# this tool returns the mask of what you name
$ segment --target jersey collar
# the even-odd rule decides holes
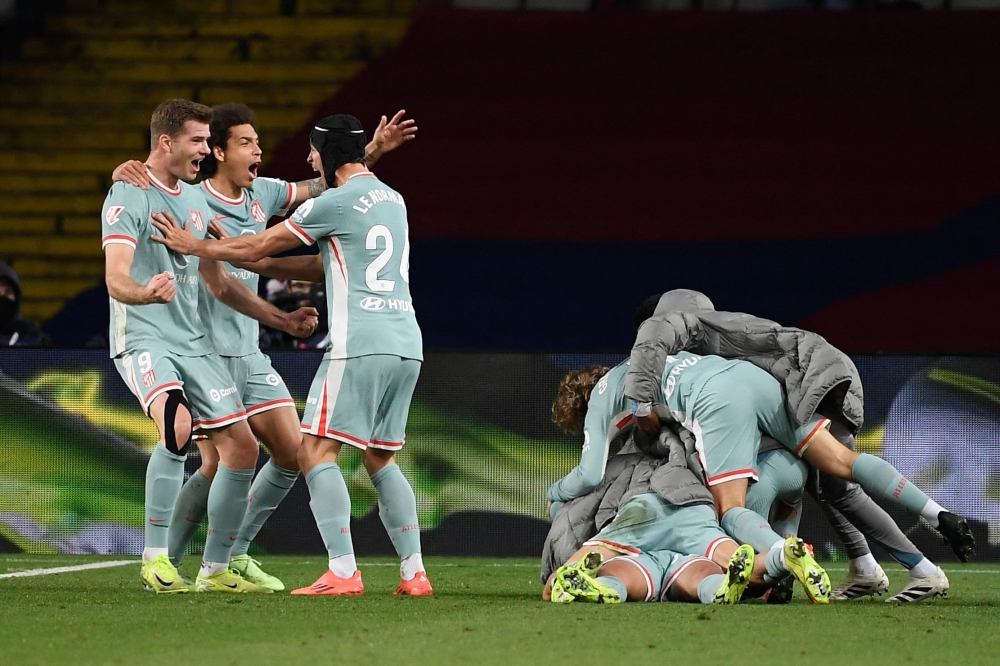
[[[352,175],[348,177],[348,181],[355,178],[360,177],[375,177],[373,173],[369,171],[363,171]]]
[[[223,195],[213,188],[208,179],[204,179],[203,184],[208,193],[227,204],[234,205],[242,204],[246,199],[246,190],[242,188],[240,197],[236,199],[229,198]]]
[[[157,179],[147,167],[146,170],[151,182],[157,187],[167,193],[173,196],[177,196],[182,193],[181,186],[179,181],[176,189],[170,189]]]

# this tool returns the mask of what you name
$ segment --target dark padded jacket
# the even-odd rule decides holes
[[[792,415],[799,424],[806,425],[816,412],[843,422],[856,434],[863,424],[863,389],[857,369],[852,360],[817,334],[779,324],[747,314],[716,311],[711,301],[701,292],[682,289],[663,294],[652,317],[640,326],[625,384],[625,396],[640,403],[654,403],[667,356],[681,351],[746,360],[770,373],[784,385]]]

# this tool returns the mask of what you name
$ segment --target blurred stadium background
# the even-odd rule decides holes
[[[403,464],[417,487],[430,553],[536,555],[545,532],[543,489],[573,465],[579,449],[546,420],[560,372],[591,361],[621,359],[632,344],[632,310],[647,295],[680,286],[704,290],[721,310],[744,311],[817,331],[855,356],[866,382],[867,418],[862,445],[887,457],[939,500],[975,519],[983,559],[1000,559],[1000,369],[996,286],[1000,280],[1000,184],[995,163],[999,145],[1000,0],[874,2],[779,0],[456,0],[453,5],[425,0],[73,0],[0,2],[0,256],[21,275],[24,316],[41,324],[54,349],[0,348],[0,551],[118,553],[138,549],[144,456],[156,437],[99,349],[108,318],[98,214],[115,165],[148,154],[148,115],[165,98],[182,97],[210,104],[243,100],[258,112],[267,175],[294,180],[313,176],[305,162],[309,121],[335,112],[351,112],[372,129],[380,116],[404,107],[420,126],[419,139],[380,161],[376,171],[409,199],[414,299],[429,350]],[[260,538],[260,548],[282,553],[321,551],[302,483]],[[359,553],[388,552],[365,476],[353,480]],[[319,359],[315,351],[272,354],[300,400]],[[835,558],[838,548],[813,510],[806,534]],[[945,555],[929,531],[912,524],[914,538],[930,554]]]

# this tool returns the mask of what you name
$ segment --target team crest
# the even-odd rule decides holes
[[[155,373],[152,369],[142,374],[142,380],[145,387],[150,388],[154,386],[156,380]]]
[[[112,206],[107,210],[106,217],[109,226],[113,225],[117,222],[120,215],[123,212],[124,208],[123,206]]]
[[[258,223],[261,224],[265,223],[267,218],[264,210],[262,206],[259,201],[254,201],[251,206],[250,210],[252,218]]]
[[[204,231],[205,227],[204,222],[201,215],[199,211],[189,211],[190,219],[196,229],[200,231]]]

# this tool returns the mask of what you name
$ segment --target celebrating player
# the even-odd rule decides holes
[[[184,592],[188,590],[168,557],[167,536],[176,499],[183,480],[183,464],[192,430],[206,430],[220,455],[219,471],[208,497],[209,532],[202,566],[196,581],[197,591],[240,592],[269,592],[229,572],[230,550],[246,514],[247,498],[257,456],[257,443],[246,422],[246,411],[231,376],[216,355],[198,318],[199,284],[202,279],[213,295],[240,312],[298,336],[308,335],[316,327],[316,310],[306,307],[289,315],[276,309],[229,275],[219,263],[180,255],[150,241],[154,232],[150,215],[165,210],[187,222],[202,239],[211,216],[200,192],[182,181],[193,179],[208,152],[210,108],[184,100],[170,100],[157,107],[151,121],[151,151],[146,165],[153,187],[148,192],[124,183],[114,183],[103,207],[103,246],[106,256],[106,281],[111,299],[110,352],[123,379],[157,425],[161,437],[147,466],[145,542],[140,579],[155,592]]]
[[[230,309],[211,297],[201,299],[201,321],[205,323],[212,343],[238,386],[253,434],[267,447],[271,457],[253,481],[246,517],[232,551],[231,567],[251,582],[279,592],[285,588],[282,581],[260,569],[260,563],[248,556],[249,544],[292,487],[299,473],[297,457],[302,436],[297,411],[285,383],[259,348],[259,322]],[[252,235],[264,230],[268,219],[323,192],[327,188],[321,178],[295,183],[256,176],[262,157],[254,114],[246,105],[233,103],[214,106],[208,143],[210,150],[199,170],[207,178],[198,185],[214,215],[211,219],[224,236]],[[187,546],[206,514],[209,490],[220,457],[210,441],[198,440],[202,464],[180,491],[169,531],[169,556],[175,566],[179,564]],[[416,128],[412,120],[401,120],[406,111],[399,111],[388,125],[384,115],[372,142],[366,148],[365,161],[370,167],[384,154],[413,138]],[[145,169],[141,163],[127,162],[116,169],[114,179],[148,187]],[[226,264],[227,272],[257,294],[258,274]],[[302,258],[276,259],[275,265],[297,268]]]
[[[816,443],[796,451],[821,472],[817,492],[824,510],[852,555],[851,572],[834,596],[840,600],[887,590],[889,581],[871,555],[865,541],[844,514],[874,536],[890,554],[910,570],[910,580],[889,602],[911,602],[943,595],[950,585],[943,571],[925,558],[897,527],[890,517],[862,491],[903,505],[938,529],[962,561],[967,561],[974,551],[974,539],[965,519],[944,510],[880,458],[856,453],[843,443],[853,444],[852,434],[863,422],[863,396],[857,371],[850,359],[818,335],[741,313],[717,312],[704,294],[688,290],[677,290],[647,300],[636,314],[638,332],[625,392],[635,399],[639,426],[656,432],[660,415],[672,419],[664,407],[653,413],[649,401],[658,389],[665,359],[680,349],[706,354],[720,353],[752,362],[784,383],[787,406],[800,424],[810,421],[820,408],[833,419],[816,436]],[[716,491],[741,493],[738,482]]]
[[[301,206],[289,220],[260,234],[207,242],[178,227],[172,216],[160,216],[156,222],[164,237],[161,242],[177,252],[228,261],[253,262],[299,245],[319,242],[327,288],[330,323],[330,344],[309,393],[302,429],[305,434],[298,459],[310,490],[312,508],[329,555],[329,569],[314,585],[292,592],[307,595],[356,595],[364,592],[350,537],[350,497],[336,460],[344,443],[364,451],[364,463],[378,492],[380,516],[401,559],[401,582],[396,594],[427,595],[433,593],[422,563],[415,499],[412,489],[395,462],[395,451],[402,449],[410,401],[422,359],[422,343],[408,287],[409,247],[405,204],[402,196],[378,180],[364,165],[365,132],[355,117],[338,114],[322,120],[312,131],[309,161],[332,188]]]

